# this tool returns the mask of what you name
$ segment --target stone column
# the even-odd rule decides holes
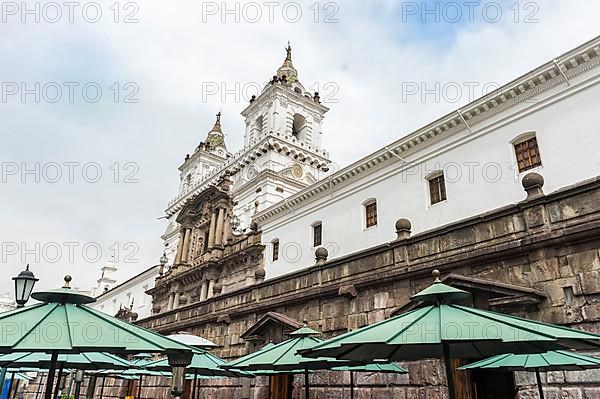
[[[185,228],[184,231],[184,236],[182,252],[181,261],[183,263],[188,263],[189,257],[189,245],[191,237],[191,229],[189,228]]]
[[[217,220],[216,224],[215,241],[215,245],[219,246],[222,245],[223,241],[223,237],[224,217],[225,209],[223,208],[219,208]]]
[[[204,280],[202,284],[200,295],[200,301],[203,301],[207,299],[208,289],[208,281],[206,280]]]
[[[231,217],[228,214],[225,218],[224,225],[224,234],[223,243],[226,244],[232,239]]]
[[[216,210],[213,210],[211,217],[210,227],[209,227],[208,248],[209,250],[213,248],[215,244],[215,237],[216,217]]]
[[[173,305],[173,309],[175,309],[179,308],[179,301],[181,294],[180,292],[176,292],[174,295]]]
[[[177,266],[180,262],[181,264],[182,254],[183,241],[185,234],[185,229],[181,229],[180,234],[179,242],[178,243],[177,250],[174,262],[173,264]]]
[[[172,293],[170,294],[169,295],[168,304],[167,308],[168,310],[172,310],[173,309],[174,297]]]
[[[214,293],[213,291],[214,287],[216,281],[214,279],[210,279],[208,285],[207,299],[209,299],[213,297]]]

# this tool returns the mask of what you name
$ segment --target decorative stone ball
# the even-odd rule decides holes
[[[187,295],[183,294],[182,293],[179,299],[180,303],[182,304],[186,304],[188,302],[188,298]]]
[[[324,247],[321,246],[321,247],[316,248],[315,253],[315,257],[318,259],[327,259],[328,257],[328,250]]]
[[[218,282],[213,286],[213,293],[221,293],[222,289],[222,284]]]
[[[260,268],[255,271],[255,277],[260,279],[264,279],[266,275],[266,272],[264,268]]]
[[[396,231],[410,231],[412,227],[410,220],[409,220],[405,218],[401,218],[397,220],[395,224]]]
[[[522,185],[525,190],[531,189],[537,187],[541,188],[544,184],[544,180],[543,176],[535,172],[532,172],[525,175],[522,180]]]

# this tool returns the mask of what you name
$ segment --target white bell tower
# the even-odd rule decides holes
[[[286,57],[282,65],[258,97],[251,100],[251,104],[242,113],[246,122],[245,146],[248,146],[268,134],[286,138],[302,146],[315,150],[321,150],[321,123],[328,108],[321,104],[318,93],[309,93],[300,82],[298,78],[298,73],[292,62],[291,46],[286,47]]]
[[[211,185],[217,185],[225,176],[231,183],[230,193],[234,203],[232,225],[234,232],[241,233],[249,228],[254,214],[281,201],[323,178],[329,169],[329,153],[322,148],[322,124],[324,116],[329,109],[320,102],[319,93],[309,93],[298,79],[298,72],[292,62],[292,49],[288,43],[284,62],[257,97],[253,96],[249,104],[241,113],[245,120],[244,148],[234,154],[229,153],[225,145],[219,113],[214,126],[206,138],[191,155],[187,155],[183,164],[179,167],[181,184],[178,195],[169,203],[166,213],[170,224],[163,236],[167,258],[172,262],[179,237],[179,227],[176,221],[177,215],[186,203]]]
[[[248,106],[241,113],[245,120],[244,152],[249,153],[252,161],[234,174],[234,190],[237,202],[235,212],[240,218],[242,227],[247,227],[255,213],[279,202],[321,179],[329,168],[329,154],[321,148],[322,126],[324,115],[329,109],[320,102],[319,94],[308,92],[299,80],[297,71],[292,62],[292,49],[288,43],[284,62],[257,98],[253,97]]]

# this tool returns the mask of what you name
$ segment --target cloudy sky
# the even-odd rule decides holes
[[[600,2],[565,0],[479,2],[471,7],[468,2],[335,1],[263,2],[156,1],[124,2],[78,2],[70,7],[62,2],[2,2],[0,29],[0,101],[1,220],[2,292],[12,292],[10,277],[17,274],[28,262],[40,280],[40,289],[57,287],[66,273],[72,274],[77,287],[91,289],[104,261],[115,255],[122,279],[155,264],[162,251],[163,213],[168,201],[177,193],[179,163],[205,136],[219,110],[223,111],[223,128],[230,151],[240,149],[244,124],[239,114],[249,98],[281,65],[287,40],[292,42],[294,62],[304,86],[320,93],[330,110],[324,124],[324,143],[336,165],[343,166],[596,36]]]

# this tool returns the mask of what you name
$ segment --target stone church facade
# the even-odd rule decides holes
[[[318,93],[308,94],[300,83],[288,46],[285,62],[258,97],[242,112],[246,122],[245,148],[234,154],[227,152],[219,116],[207,138],[180,166],[181,191],[166,209],[170,224],[163,238],[169,263],[149,292],[153,297],[153,315],[137,323],[165,334],[187,330],[219,344],[214,353],[229,360],[249,353],[269,342],[280,342],[305,321],[326,338],[379,321],[410,308],[409,297],[431,282],[431,270],[440,269],[446,282],[474,293],[471,305],[600,333],[600,266],[598,233],[600,225],[600,181],[594,129],[600,122],[593,108],[600,89],[600,38],[596,38],[482,98],[323,179],[330,160],[321,146],[321,122],[328,109],[320,104]],[[359,376],[359,398],[443,398],[445,375],[437,360],[403,364],[411,373],[397,376],[369,374]],[[289,376],[203,382],[203,398],[301,398],[302,381]],[[461,399],[481,397],[503,399],[533,396],[533,383],[525,373],[456,373]],[[424,159],[442,162],[444,152],[453,162],[496,161],[503,177],[496,181],[451,182],[446,169],[428,171]],[[600,375],[592,373],[547,373],[550,395],[568,398],[600,398]],[[348,375],[321,371],[311,376],[315,398],[339,398],[347,394]],[[590,144],[571,148],[559,128],[568,116],[571,141]],[[427,189],[426,204],[414,203],[415,191]],[[289,253],[291,243],[301,256],[292,258]],[[414,177],[411,170],[427,170],[427,174]],[[153,391],[167,392],[159,380]],[[355,217],[364,221],[354,232]],[[566,161],[577,164],[576,168],[565,169]],[[281,394],[281,385],[290,387],[287,393]]]

